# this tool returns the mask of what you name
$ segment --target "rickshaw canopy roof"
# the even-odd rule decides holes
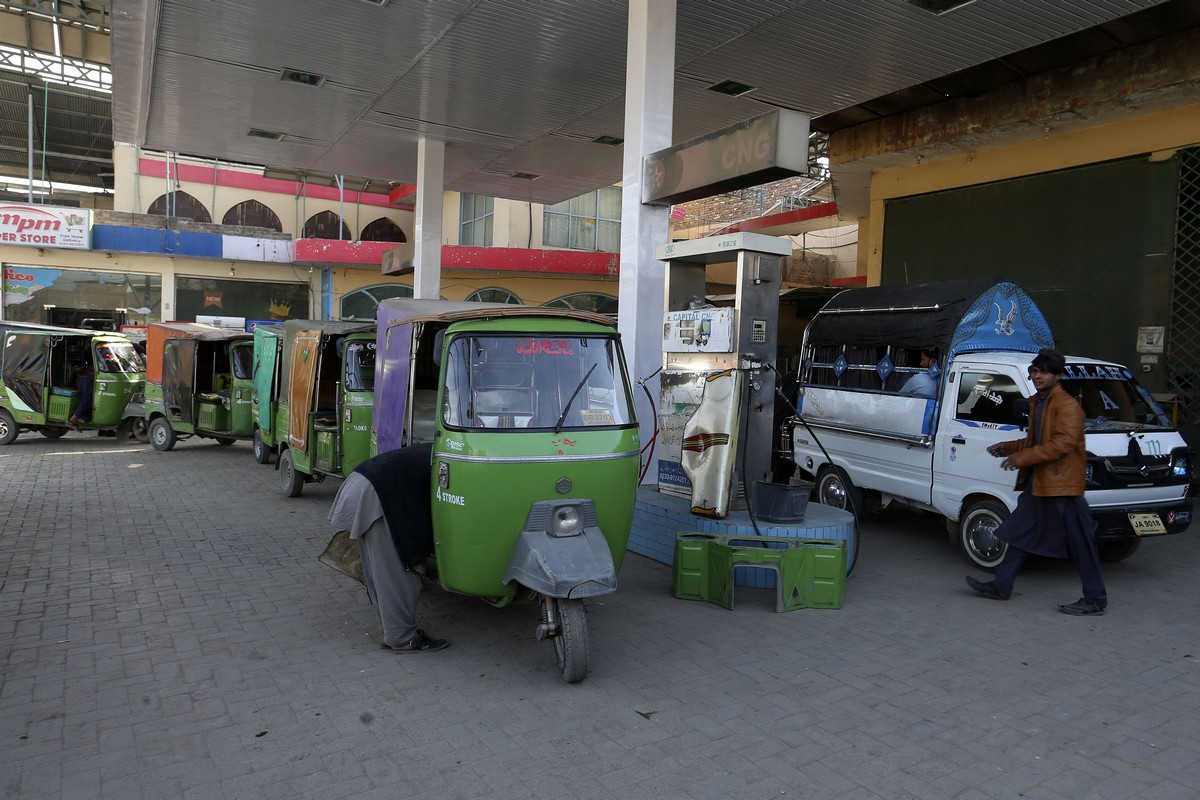
[[[131,341],[130,337],[124,333],[109,331],[97,331],[93,329],[78,328],[11,321],[0,321],[0,330],[7,330],[20,333],[71,336],[86,336],[93,339],[121,341]]]
[[[504,304],[407,298],[389,298],[381,301],[377,311],[377,324],[381,334],[392,326],[413,322],[437,321],[450,322],[472,319],[483,319],[511,317],[569,318],[613,327],[615,321],[606,315],[573,309]]]
[[[147,329],[147,350],[146,354],[147,368],[147,382],[161,385],[163,378],[163,344],[169,339],[191,339],[203,341],[228,341],[243,340],[249,342],[253,342],[253,335],[249,332],[233,329],[219,328],[201,323],[173,322],[156,322],[149,325]]]

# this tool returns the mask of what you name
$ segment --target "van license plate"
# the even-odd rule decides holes
[[[1162,522],[1160,516],[1156,513],[1130,513],[1128,516],[1132,527],[1135,534],[1139,536],[1159,535],[1168,533]]]

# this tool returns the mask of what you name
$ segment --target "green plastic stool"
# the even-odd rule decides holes
[[[738,567],[768,569],[776,573],[776,612],[807,608],[840,608],[844,598],[846,570],[846,542],[839,540],[802,539],[783,537],[742,537],[694,532],[679,532],[676,538],[674,593],[678,599],[706,600],[732,610],[734,601],[734,572]]]

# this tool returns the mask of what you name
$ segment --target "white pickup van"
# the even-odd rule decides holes
[[[1023,437],[1032,386],[1026,371],[1037,349],[1054,346],[1049,327],[1033,300],[1016,284],[991,280],[971,280],[919,285],[846,290],[832,298],[807,327],[802,350],[797,406],[801,417],[790,420],[790,447],[797,467],[815,479],[818,502],[862,511],[868,499],[884,508],[896,503],[941,514],[970,562],[990,570],[1002,559],[1006,545],[992,533],[1016,506],[1015,472],[1007,472],[985,450],[991,443]],[[1101,557],[1112,562],[1130,556],[1146,537],[1183,532],[1191,521],[1192,506],[1186,498],[1192,469],[1185,442],[1166,415],[1128,369],[1115,363],[1068,356],[1061,386],[1080,401],[1086,413],[1087,473],[1086,497],[1096,521]],[[917,371],[920,349],[940,350],[936,397],[901,396],[900,387]]]

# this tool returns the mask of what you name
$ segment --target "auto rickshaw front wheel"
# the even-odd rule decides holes
[[[14,441],[18,437],[19,429],[14,419],[8,410],[0,408],[0,445],[7,445]]]
[[[282,492],[286,497],[298,497],[302,493],[304,482],[304,476],[295,469],[291,449],[284,449],[279,458],[278,468],[280,472]]]
[[[570,684],[584,680],[589,671],[590,649],[585,612],[582,599],[567,599],[544,597],[541,614],[543,625],[554,646],[558,668],[563,679]]]
[[[157,417],[151,421],[148,431],[150,442],[154,449],[160,451],[169,451],[174,447],[177,441],[177,436],[167,420],[162,417]]]
[[[259,464],[268,464],[271,459],[271,452],[266,445],[262,437],[261,429],[256,427],[253,436],[253,451],[255,460]]]

